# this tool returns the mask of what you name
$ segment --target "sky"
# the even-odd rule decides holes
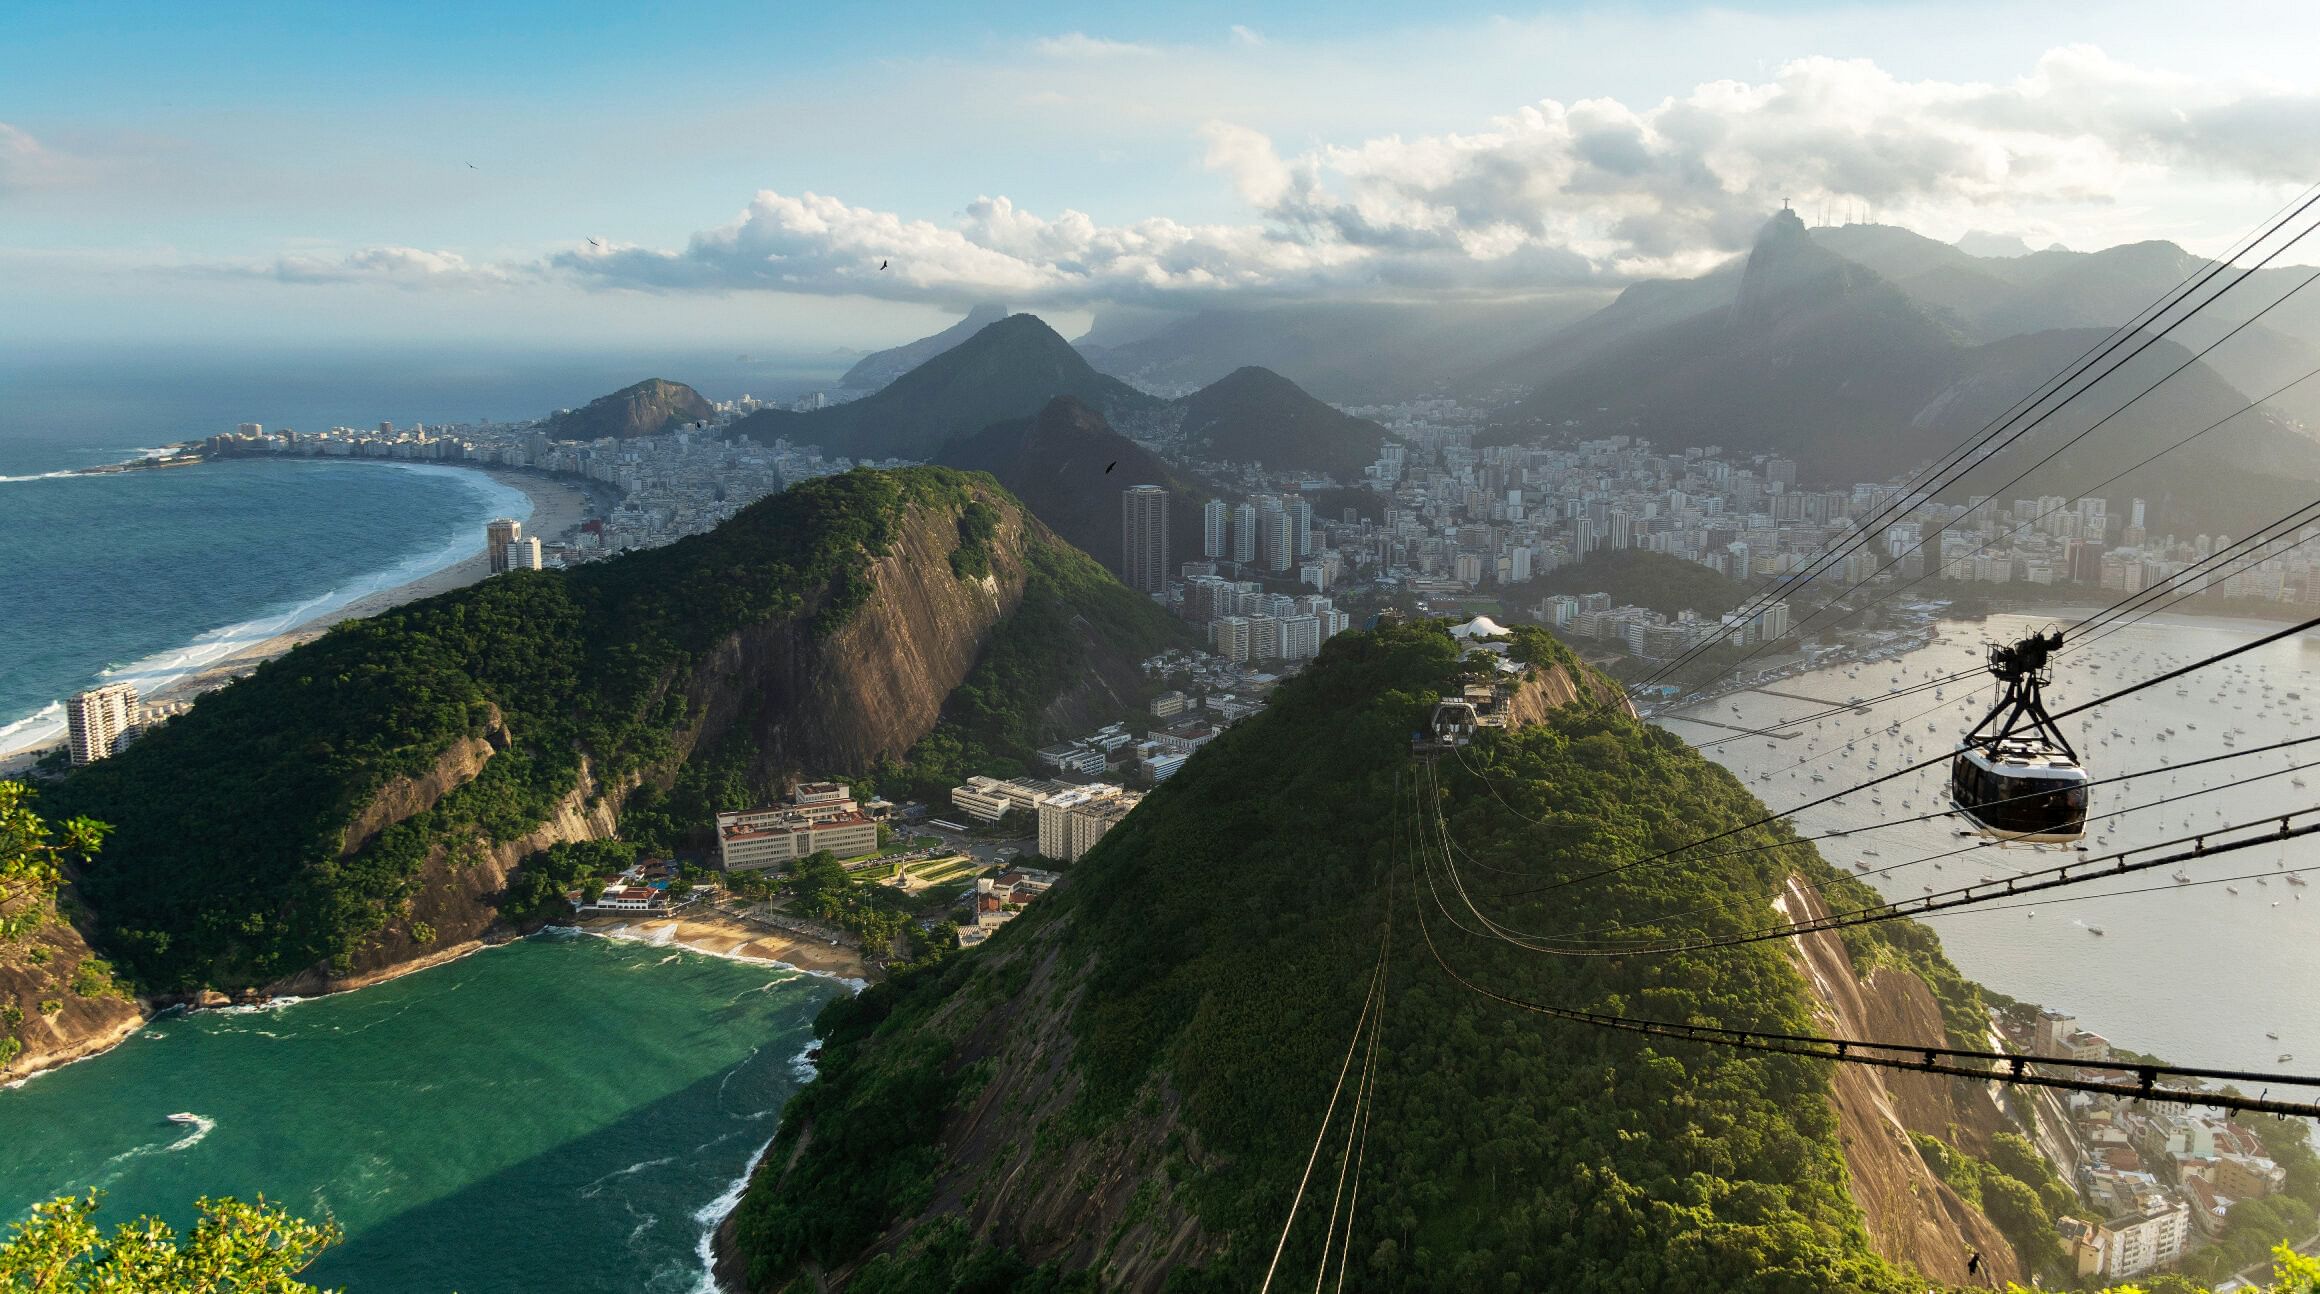
[[[13,347],[486,345],[535,348],[703,345],[804,354],[887,345],[933,330],[977,300],[1037,310],[1070,333],[1107,308],[1330,299],[1519,298],[1698,272],[1739,251],[1783,198],[1813,220],[1871,218],[1949,241],[1976,229],[2083,249],[2160,238],[2213,254],[2320,174],[2320,6],[2204,5],[2189,26],[2181,4],[1817,3],[1773,6],[1173,3],[1165,6],[440,3],[353,6],[14,1],[0,10],[0,345]]]

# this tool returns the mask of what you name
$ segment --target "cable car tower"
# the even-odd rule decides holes
[[[2051,681],[2050,656],[2063,643],[2060,630],[2032,634],[2011,645],[1990,645],[1987,657],[1989,672],[2004,685],[2000,698],[1988,715],[1962,740],[1952,762],[1951,799],[1956,810],[1978,831],[2005,842],[2039,844],[2072,842],[2082,838],[2089,797],[2089,777],[2075,751],[2042,704],[2041,688]]]

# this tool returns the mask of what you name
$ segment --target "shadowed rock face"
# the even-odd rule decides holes
[[[872,594],[835,634],[817,637],[812,627],[820,601],[729,635],[672,687],[682,691],[695,720],[680,736],[676,759],[643,775],[666,783],[687,755],[741,731],[758,753],[751,775],[771,799],[801,771],[856,773],[884,758],[899,758],[934,726],[950,693],[972,671],[988,634],[1022,601],[1027,571],[1024,549],[1031,521],[1009,501],[990,542],[991,574],[978,579],[958,579],[947,560],[959,534],[952,510],[920,506],[903,520],[889,552],[871,566]],[[558,843],[611,837],[617,830],[617,806],[643,777],[601,787],[585,764],[580,782],[533,831],[512,842],[480,848],[446,841],[431,852],[411,899],[409,917],[382,931],[343,967],[314,969],[267,986],[267,992],[309,995],[364,984],[466,944],[515,935],[499,919],[499,898],[524,857]],[[380,832],[425,811],[476,776],[515,739],[495,710],[483,733],[452,744],[423,775],[395,780],[376,793],[347,827],[345,853],[350,856]],[[411,938],[413,926],[433,932],[425,944]]]

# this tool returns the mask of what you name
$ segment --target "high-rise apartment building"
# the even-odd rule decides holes
[[[1212,559],[1225,558],[1230,555],[1228,522],[1229,516],[1228,505],[1221,499],[1210,499],[1203,507],[1203,557]]]
[[[75,766],[84,765],[115,754],[133,733],[138,710],[137,695],[133,685],[118,683],[74,694],[66,703],[70,762]]]
[[[1310,503],[1301,498],[1292,498],[1287,505],[1294,558],[1310,557],[1313,553],[1312,530],[1312,509]],[[1285,565],[1277,569],[1287,569]]]
[[[536,537],[524,537],[513,541],[506,545],[503,555],[503,570],[543,570],[543,561],[540,540]]]
[[[521,536],[521,522],[513,519],[499,518],[486,523],[486,550],[490,573],[497,574],[507,570],[509,549]]]
[[[1122,579],[1130,587],[1149,594],[1166,593],[1168,574],[1168,491],[1159,485],[1135,485],[1123,492],[1123,548]]]
[[[1257,539],[1258,511],[1253,504],[1244,502],[1234,507],[1232,538],[1232,560],[1242,565],[1253,564],[1257,559],[1258,543]]]

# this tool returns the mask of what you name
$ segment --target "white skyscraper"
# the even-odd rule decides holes
[[[1234,507],[1232,542],[1232,561],[1243,564],[1253,564],[1257,559],[1257,509],[1251,504],[1245,502]]]
[[[525,537],[513,541],[504,546],[502,570],[539,570],[544,568],[540,540],[536,537]]]
[[[1205,558],[1218,559],[1229,557],[1229,510],[1223,499],[1210,499],[1203,507],[1203,541],[1202,554]]]
[[[77,767],[115,754],[134,725],[138,707],[136,690],[129,683],[118,683],[74,694],[66,703],[70,762]]]

